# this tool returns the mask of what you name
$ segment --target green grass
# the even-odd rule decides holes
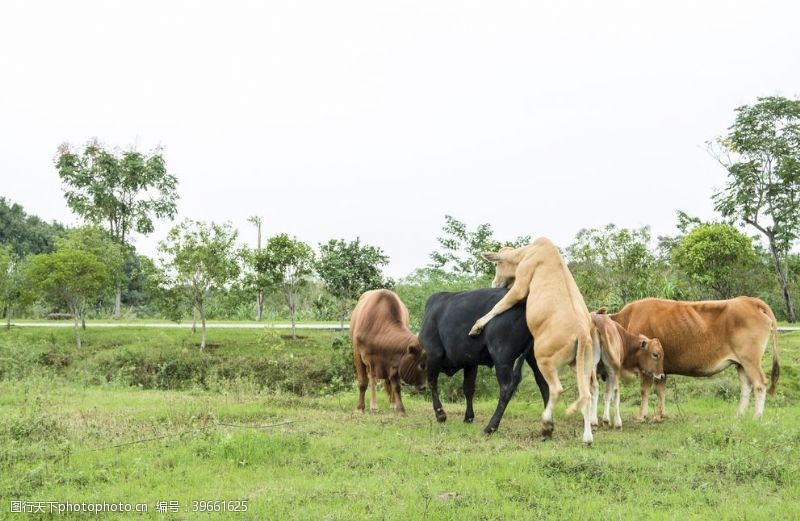
[[[323,383],[301,395],[248,378],[214,379],[214,385],[194,385],[178,390],[132,386],[119,379],[92,379],[90,374],[100,367],[96,357],[119,351],[174,350],[192,357],[193,339],[175,331],[89,331],[86,354],[72,355],[68,367],[40,364],[42,353],[68,349],[69,335],[52,337],[44,330],[0,332],[0,356],[18,356],[35,365],[27,370],[13,368],[0,382],[0,519],[38,518],[9,513],[9,500],[143,502],[152,510],[148,515],[101,515],[102,519],[193,519],[191,512],[155,514],[156,501],[178,500],[189,511],[193,500],[247,500],[248,512],[204,515],[216,519],[557,519],[588,518],[633,519],[790,519],[800,517],[800,414],[798,380],[800,333],[781,334],[782,374],[777,397],[768,397],[764,419],[734,417],[739,383],[734,369],[709,379],[669,378],[666,420],[660,424],[634,422],[638,406],[638,385],[623,388],[623,431],[600,428],[590,449],[581,445],[581,415],[565,416],[564,411],[575,391],[564,371],[567,390],[557,412],[554,440],[543,443],[537,437],[542,406],[529,373],[509,407],[498,432],[487,438],[481,431],[496,405],[493,386],[476,402],[476,424],[462,424],[463,401],[444,403],[450,420],[436,424],[427,396],[404,395],[408,418],[389,413],[384,392],[379,395],[381,413],[355,414],[356,391],[327,392]],[[228,359],[284,356],[315,364],[326,363],[334,333],[316,332],[297,344],[267,345],[258,331],[221,331],[210,340],[219,345],[205,356],[213,368]],[[482,379],[489,381],[492,373],[483,370]],[[39,516],[44,519],[80,516]]]

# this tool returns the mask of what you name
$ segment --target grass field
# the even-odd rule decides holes
[[[768,397],[764,419],[734,418],[739,383],[733,368],[712,379],[669,378],[667,416],[662,424],[636,423],[638,386],[629,384],[623,391],[623,431],[598,430],[593,448],[581,445],[581,415],[563,415],[575,391],[571,385],[557,411],[554,440],[542,443],[537,436],[542,405],[528,373],[495,435],[486,438],[480,431],[495,407],[494,388],[487,382],[476,406],[476,424],[462,424],[463,401],[445,403],[449,422],[436,424],[427,396],[404,395],[408,418],[389,413],[385,394],[380,394],[380,414],[354,414],[356,392],[347,382],[332,387],[331,376],[315,368],[344,358],[330,347],[337,337],[331,332],[303,332],[309,336],[295,344],[258,331],[217,331],[209,340],[216,346],[203,355],[195,352],[197,342],[184,331],[88,330],[85,352],[75,354],[69,331],[13,330],[0,332],[0,519],[72,519],[87,515],[11,514],[11,501],[146,503],[149,513],[91,515],[104,519],[480,519],[675,519],[800,519],[800,413],[798,380],[800,333],[781,334],[782,375],[777,396]],[[231,374],[221,369],[236,363],[254,365],[258,358],[276,359],[310,383],[287,385],[267,370]],[[232,501],[246,500],[247,511],[195,515],[196,501]],[[159,377],[175,355],[190,359],[191,371]],[[141,367],[110,371],[119,362],[150,365],[159,360],[152,378]],[[155,513],[158,501],[179,501],[179,512]],[[485,370],[480,378],[489,382],[491,374]]]

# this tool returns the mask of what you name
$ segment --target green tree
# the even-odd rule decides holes
[[[177,178],[167,172],[166,165],[160,149],[149,155],[133,151],[126,151],[119,155],[106,150],[95,140],[86,145],[82,152],[73,151],[67,143],[60,146],[56,160],[56,166],[60,178],[63,182],[67,204],[74,212],[93,224],[102,224],[106,226],[111,237],[123,247],[127,245],[132,232],[148,234],[154,231],[154,218],[173,218],[176,212],[176,203],[178,196],[176,190]],[[116,318],[120,315],[122,284],[117,284],[114,311]]]
[[[698,226],[682,238],[680,242],[672,252],[672,258],[675,265],[687,274],[693,282],[711,290],[717,298],[726,299],[746,293],[749,286],[747,273],[755,266],[757,260],[756,253],[752,245],[752,240],[728,224],[720,223],[712,223]]]
[[[54,239],[64,233],[65,227],[57,222],[48,223],[33,215],[28,215],[20,205],[16,203],[11,204],[4,198],[0,196],[0,245],[7,245],[11,247],[16,258],[21,259],[29,255],[52,252],[55,248]]]
[[[735,121],[726,135],[709,145],[712,152],[728,172],[728,180],[724,189],[713,195],[715,207],[724,217],[740,221],[753,227],[766,237],[790,323],[797,321],[789,289],[788,259],[791,248],[800,232],[800,101],[779,97],[758,98],[756,105],[737,107]]]
[[[314,253],[311,247],[303,242],[284,234],[280,234],[269,239],[265,248],[257,253],[254,260],[254,267],[256,272],[261,274],[270,284],[282,293],[289,311],[292,325],[292,337],[296,340],[296,316],[300,292],[308,282],[308,276],[312,274],[314,265]]]
[[[651,238],[649,228],[645,227],[637,229],[617,228],[614,224],[608,224],[604,229],[583,229],[578,232],[574,241],[567,249],[567,256],[572,273],[589,307],[594,308],[605,306],[612,308],[618,308],[630,301],[650,296],[662,296],[665,289],[670,286],[665,276],[665,267],[650,247]]]
[[[367,290],[385,287],[393,282],[383,277],[381,267],[389,263],[389,259],[380,248],[361,244],[359,237],[354,241],[347,242],[343,239],[331,240],[325,244],[320,244],[319,250],[321,254],[315,264],[317,273],[323,282],[326,289],[338,300],[339,314],[342,329],[348,312],[361,294]]]
[[[431,261],[429,268],[443,272],[468,278],[492,278],[494,274],[494,268],[492,264],[485,261],[481,254],[487,251],[496,251],[503,246],[520,247],[530,243],[530,236],[521,236],[512,242],[504,243],[495,239],[491,225],[487,223],[481,224],[473,231],[468,230],[466,224],[449,215],[445,215],[445,224],[442,229],[442,235],[437,238],[441,249],[430,254]]]
[[[161,281],[167,296],[173,300],[180,295],[198,314],[201,320],[202,330],[200,349],[204,351],[206,344],[206,318],[208,300],[212,291],[222,290],[239,275],[240,271],[237,252],[234,246],[238,233],[227,223],[221,225],[214,223],[208,224],[198,221],[186,220],[171,229],[166,238],[159,243],[160,261],[162,266]]]
[[[97,259],[104,264],[111,288],[120,287],[124,280],[124,271],[125,257],[122,246],[114,241],[106,231],[98,226],[89,225],[68,230],[65,236],[55,239],[56,249],[72,249],[84,251],[90,253]],[[100,294],[100,300],[107,296],[113,298],[113,294],[109,291],[108,294]],[[90,301],[89,306],[95,303]],[[85,328],[85,321],[82,326]]]
[[[71,248],[61,248],[52,253],[37,255],[31,258],[27,269],[26,278],[42,298],[53,305],[65,305],[73,316],[77,348],[82,347],[78,321],[83,321],[88,304],[97,300],[110,281],[106,265],[90,252]]]

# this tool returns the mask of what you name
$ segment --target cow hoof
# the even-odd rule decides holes
[[[654,416],[651,420],[655,423],[661,423],[663,420],[663,416],[659,416],[661,415],[657,416]]]
[[[441,409],[435,410],[435,414],[437,421],[441,423],[446,421],[447,417],[446,413]]]
[[[372,414],[376,414],[378,413],[378,409],[376,408],[370,408],[370,413]]]
[[[483,431],[485,435],[489,436],[495,432],[496,428],[490,427],[487,426]]]
[[[616,424],[614,425],[614,429],[617,429],[621,430],[622,428],[622,424],[620,423],[621,424]]]
[[[474,419],[474,417],[465,417],[464,419],[464,423],[473,423]]]
[[[640,416],[635,420],[639,423],[643,423],[647,421],[647,417],[645,416]]]
[[[552,422],[542,423],[542,428],[541,435],[542,441],[546,441],[552,438],[554,427]]]
[[[603,420],[602,421],[604,426],[609,425],[610,427],[611,423],[610,419],[603,418]]]
[[[397,411],[398,415],[402,417],[406,417],[408,416],[405,410],[399,410],[401,411]]]

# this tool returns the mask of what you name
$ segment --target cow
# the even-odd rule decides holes
[[[514,249],[506,247],[496,252],[484,252],[483,257],[495,264],[495,275],[491,287],[510,287],[509,291],[488,313],[477,320],[470,331],[469,335],[478,335],[490,320],[527,297],[526,310],[526,322],[535,340],[536,348],[536,359],[540,370],[549,387],[549,400],[542,416],[542,438],[547,439],[553,435],[553,411],[563,389],[557,371],[565,365],[574,363],[579,397],[570,407],[569,412],[580,409],[584,419],[583,442],[590,445],[593,441],[590,417],[591,396],[590,381],[600,355],[600,348],[597,332],[582,296],[557,247],[548,238],[540,237],[528,246]]]
[[[759,419],[763,412],[767,390],[767,379],[761,367],[761,360],[772,333],[772,367],[769,394],[775,394],[780,370],[776,319],[770,307],[760,299],[742,296],[733,299],[691,302],[649,298],[629,303],[619,312],[608,316],[634,334],[642,334],[660,339],[664,352],[664,373],[688,376],[711,376],[731,365],[736,365],[741,384],[741,392],[737,415],[743,415],[748,407],[751,390],[755,391],[756,401],[754,417]],[[644,373],[641,377],[641,407],[639,417],[642,421],[647,418],[649,394],[654,379]],[[661,421],[664,415],[666,379],[656,381],[656,390],[659,400],[658,408],[653,420]]]
[[[465,422],[470,423],[474,420],[473,399],[478,365],[494,366],[500,390],[496,410],[483,431],[491,435],[498,427],[507,405],[519,384],[523,360],[527,361],[534,373],[535,378],[546,406],[549,394],[548,388],[536,364],[532,347],[533,340],[525,321],[525,303],[518,304],[490,323],[478,337],[471,337],[464,334],[474,321],[488,311],[508,292],[504,289],[486,289],[453,293],[443,292],[432,295],[427,301],[419,339],[427,354],[428,382],[431,392],[434,411],[437,421],[444,422],[447,418],[439,398],[438,389],[438,378],[441,371],[451,376],[461,369],[465,370],[463,387],[466,401]]]
[[[665,378],[663,366],[664,358],[663,349],[658,339],[650,339],[643,335],[633,335],[607,315],[604,309],[591,315],[599,336],[601,351],[601,364],[605,370],[606,380],[603,420],[604,424],[611,425],[610,412],[610,403],[613,395],[615,406],[614,428],[622,428],[620,412],[620,395],[619,384],[621,376],[626,373],[646,374],[658,380]],[[592,387],[592,401],[593,413],[592,418],[596,423],[598,395],[597,382],[593,378]]]
[[[368,291],[361,295],[351,316],[350,331],[353,348],[353,359],[359,386],[359,393],[357,411],[364,412],[365,406],[365,394],[368,384],[371,390],[370,412],[377,412],[376,382],[380,379],[385,380],[385,387],[392,409],[405,416],[405,409],[401,400],[400,387],[401,380],[407,384],[419,387],[424,387],[426,376],[426,355],[417,338],[409,329],[409,313],[405,305],[396,294],[388,290],[380,289]]]

